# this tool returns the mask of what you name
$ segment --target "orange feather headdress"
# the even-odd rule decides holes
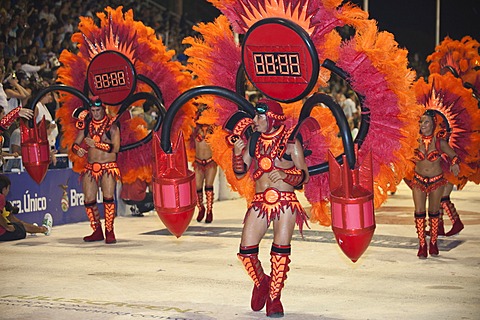
[[[208,0],[226,16],[219,16],[214,23],[200,24],[193,28],[201,34],[202,38],[186,38],[183,43],[191,45],[185,52],[190,56],[189,67],[201,80],[203,84],[216,85],[235,91],[235,78],[241,63],[241,48],[235,41],[232,30],[242,35],[257,21],[271,17],[285,18],[302,27],[313,41],[321,62],[328,58],[349,74],[349,81],[354,91],[365,97],[363,112],[370,112],[370,130],[358,154],[358,162],[362,163],[368,151],[372,150],[375,192],[375,207],[380,206],[386,199],[388,189],[399,183],[406,171],[412,167],[413,150],[411,146],[416,140],[409,133],[418,131],[417,122],[423,110],[415,102],[411,93],[411,86],[416,74],[408,68],[407,51],[399,48],[392,35],[387,32],[379,32],[375,21],[368,18],[368,14],[352,4],[342,4],[340,0]],[[232,172],[231,151],[225,141],[226,132],[219,126],[211,142],[215,160],[221,165],[232,188],[248,199],[253,196],[253,180],[248,176],[238,181]],[[318,108],[311,114],[321,125],[318,143],[313,144],[317,150],[315,159],[307,157],[307,165],[320,161],[327,161],[327,149],[341,153],[341,143],[337,137],[338,130],[333,117],[328,109]],[[310,182],[305,185],[305,196],[312,205],[311,220],[326,225],[330,225],[330,218],[326,211],[329,198],[328,173],[311,176]],[[213,107],[205,115],[207,122],[221,124],[237,109],[232,103],[217,97],[207,97],[206,103]],[[301,108],[301,101],[283,106],[289,124],[296,124]],[[314,92],[326,85],[331,76],[329,69],[321,68]],[[335,28],[347,25],[354,27],[357,31],[351,39],[343,40]]]
[[[137,73],[150,79],[161,91],[164,104],[167,109],[173,101],[177,97],[190,86],[191,76],[178,61],[173,61],[174,51],[166,48],[153,29],[134,19],[132,10],[123,13],[122,7],[115,8],[107,7],[104,12],[98,12],[96,15],[99,20],[98,26],[92,18],[82,16],[78,26],[79,32],[72,35],[72,41],[78,43],[78,53],[63,51],[59,59],[63,65],[58,69],[59,80],[62,84],[73,87],[83,92],[88,65],[96,55],[107,50],[111,50],[119,52],[126,56],[134,66]],[[136,178],[150,182],[152,178],[151,158],[151,141],[134,149],[121,152],[118,157],[118,162],[122,175],[122,182],[132,183]],[[56,115],[61,120],[63,133],[62,147],[69,149],[69,157],[74,164],[73,170],[77,172],[82,171],[86,160],[78,157],[70,151],[70,147],[73,143],[77,134],[75,126],[76,119],[72,117],[73,111],[82,104],[79,98],[68,94],[61,94],[60,100],[61,106]],[[148,133],[145,121],[138,117],[130,117],[126,115],[119,118],[122,135],[122,145],[143,139]],[[182,129],[189,130],[188,114],[194,112],[193,108],[184,108],[185,112],[175,123],[173,132],[177,132]],[[135,92],[149,92],[153,89],[145,83],[139,82]],[[118,111],[118,106],[107,106],[107,113],[115,115]]]

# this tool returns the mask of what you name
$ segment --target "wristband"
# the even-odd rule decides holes
[[[304,182],[305,178],[305,173],[303,170],[297,169],[288,169],[283,171],[288,175],[282,180],[285,182],[295,187],[299,186]]]
[[[72,151],[77,155],[78,155],[78,151],[83,150],[85,151],[79,144],[75,143],[72,146]]]
[[[233,170],[235,174],[240,175],[244,174],[247,172],[246,165],[243,160],[243,159],[242,155],[237,155],[233,154],[232,165],[233,163]]]
[[[103,151],[110,152],[108,153],[112,152],[113,146],[112,144],[99,142],[95,142],[95,148],[99,149]]]

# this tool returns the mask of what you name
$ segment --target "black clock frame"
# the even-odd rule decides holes
[[[312,74],[308,83],[303,92],[296,97],[289,99],[278,99],[267,94],[257,87],[248,72],[245,72],[249,80],[261,93],[267,97],[281,102],[288,103],[294,102],[302,99],[310,93],[314,88],[317,82],[320,70],[320,64],[317,51],[313,42],[306,31],[301,27],[292,21],[282,18],[265,18],[252,25],[247,32],[243,41],[242,50],[242,65],[245,69],[245,63],[244,59],[245,53],[245,44],[251,33],[255,31],[256,28],[269,24],[278,24],[293,30],[301,39],[304,43],[310,58],[312,59]]]

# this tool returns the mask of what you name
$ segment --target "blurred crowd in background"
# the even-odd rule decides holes
[[[96,14],[108,6],[113,7],[123,6],[123,10],[133,9],[135,19],[154,29],[159,37],[169,49],[175,50],[177,54],[174,59],[186,64],[187,57],[183,53],[184,47],[180,41],[187,36],[196,35],[191,26],[200,21],[190,21],[186,18],[187,14],[179,15],[153,1],[113,0],[90,0],[84,1],[62,0],[55,1],[43,0],[34,1],[20,0],[0,0],[0,117],[19,106],[29,106],[29,102],[45,87],[56,83],[57,79],[56,71],[60,66],[59,58],[62,51],[66,50],[76,53],[76,44],[71,41],[72,34],[76,32],[80,16],[87,16],[97,20]],[[352,128],[352,136],[356,134],[360,117],[360,110],[356,96],[341,79],[333,77],[329,88],[321,89],[326,93],[331,94],[342,107]],[[61,130],[55,122],[55,111],[59,106],[55,94],[50,94],[35,105],[37,119],[44,115],[50,123],[49,132],[53,138],[51,148],[63,152],[59,148]],[[3,155],[13,155],[20,152],[18,122],[3,133]],[[417,76],[426,76],[428,68],[425,61],[416,54],[410,54],[412,68],[417,71]],[[249,97],[253,103],[259,98],[259,94],[254,92]],[[342,36],[348,36],[349,30],[339,30]]]

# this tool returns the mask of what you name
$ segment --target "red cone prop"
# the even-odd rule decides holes
[[[332,226],[337,242],[342,250],[353,262],[357,261],[367,248],[373,236],[375,228],[375,222],[373,200],[373,189],[372,160],[370,151],[362,165],[352,170],[348,167],[347,161],[345,156],[343,156],[343,164],[339,165],[330,151],[329,154],[329,164],[331,199]]]
[[[153,182],[153,195],[155,208],[159,217],[170,232],[178,238],[185,232],[193,216],[196,205],[196,197],[195,174],[188,168],[183,134],[179,134],[177,141],[172,147],[172,153],[165,153],[161,147],[159,135],[157,131],[154,135],[153,145],[155,160]]]
[[[21,138],[21,145],[22,161],[25,168],[31,178],[39,184],[41,183],[46,175],[50,161],[50,152],[46,127],[45,118],[43,118],[38,125],[34,122],[33,128],[29,128],[23,121],[20,122]]]

